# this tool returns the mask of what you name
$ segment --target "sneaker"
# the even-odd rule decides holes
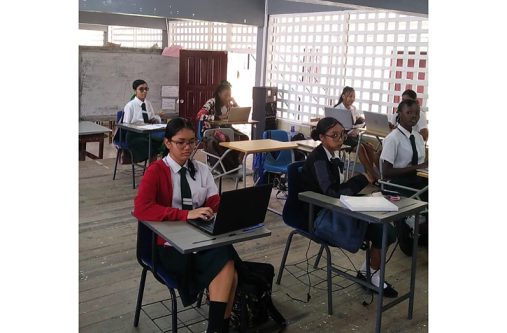
[[[390,284],[386,281],[384,281],[386,285],[386,286],[383,293],[384,297],[390,298],[394,298],[398,297],[398,292],[393,288],[391,284]],[[362,280],[366,282],[367,280],[365,276],[359,271],[358,270],[357,277],[357,278]],[[375,290],[369,289],[370,290],[374,291],[375,293],[379,293]],[[366,289],[368,288],[366,288],[363,286],[364,289]]]

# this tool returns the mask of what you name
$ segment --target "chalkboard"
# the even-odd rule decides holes
[[[80,47],[79,58],[79,116],[106,116],[115,115],[117,111],[122,110],[134,92],[132,88],[132,82],[137,79],[146,80],[150,89],[147,99],[151,102],[156,113],[162,111],[161,90],[162,85],[170,85],[177,86],[179,82],[179,58],[160,56],[160,50],[118,49],[114,50],[102,48],[92,48]]]

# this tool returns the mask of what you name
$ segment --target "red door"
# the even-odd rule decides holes
[[[179,115],[190,120],[194,120],[197,113],[207,100],[213,96],[214,89],[218,86],[221,81],[227,79],[227,51],[204,51],[180,50],[180,68],[179,91]]]

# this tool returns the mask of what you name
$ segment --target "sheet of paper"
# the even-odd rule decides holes
[[[398,211],[398,207],[394,204],[382,196],[365,196],[357,197],[341,195],[340,200],[346,207],[353,211]]]
[[[166,126],[166,124],[147,124],[143,125],[137,126],[143,129],[149,130],[156,129],[165,128]]]
[[[170,97],[177,98],[179,95],[179,86],[162,86],[161,97]]]
[[[171,98],[162,98],[162,110],[174,111],[175,109],[175,99]]]

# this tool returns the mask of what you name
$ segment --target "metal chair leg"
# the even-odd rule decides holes
[[[135,189],[136,188],[135,183],[135,165],[133,155],[131,151],[130,150],[131,160],[132,173],[133,189]]]
[[[198,294],[196,307],[199,308],[201,308],[203,296],[204,295],[204,291],[202,291]]]
[[[146,169],[147,163],[148,160],[145,160],[144,162],[143,173],[142,174],[144,175]]]
[[[173,288],[169,288],[170,294],[171,294],[171,298],[172,308],[171,307],[172,315],[172,332],[177,332],[178,327],[177,322],[177,301],[174,289]]]
[[[314,269],[317,269],[322,255],[324,249],[324,245],[321,244],[321,246],[318,254],[316,258],[316,260],[314,264]]]
[[[286,242],[286,246],[284,252],[280,266],[276,282],[276,284],[280,285],[281,280],[286,261],[289,250],[293,236],[297,233],[297,230],[293,230],[289,235]]]
[[[134,322],[134,327],[138,327],[140,312],[142,304],[142,301],[145,284],[146,276],[147,272],[147,268],[143,268],[139,288],[137,301],[135,313]]]
[[[324,245],[325,251],[326,249],[327,261],[327,284],[328,304],[328,314],[331,315],[333,314],[332,301],[332,273],[331,275],[332,270],[331,253],[328,246]]]
[[[117,153],[115,164],[113,176],[113,180],[115,180],[115,177],[116,175],[118,162],[121,154],[121,149],[119,149],[118,148]]]

